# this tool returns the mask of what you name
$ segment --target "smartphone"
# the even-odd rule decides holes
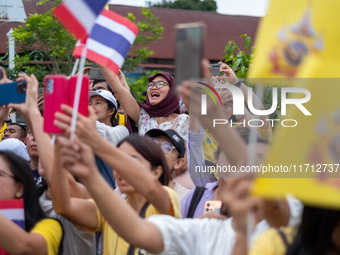
[[[60,111],[61,104],[66,104],[73,107],[74,97],[76,88],[76,84],[77,76],[73,76],[69,79],[62,75],[49,75],[44,77],[44,96],[45,100],[44,119],[44,131],[48,133],[60,133],[64,131],[60,129],[53,124],[55,112]],[[81,86],[81,90],[79,106],[78,112],[86,116],[88,115],[88,88],[89,80],[88,76],[84,76]]]
[[[219,213],[221,209],[222,203],[221,201],[217,200],[209,200],[211,201],[206,201],[205,204],[203,212],[203,214],[211,212],[215,212]]]
[[[10,103],[23,103],[25,102],[27,85],[26,81],[22,80],[21,81],[17,81],[9,83],[1,84],[0,85],[0,105],[6,105]]]
[[[89,71],[89,76],[91,80],[105,80],[104,76],[102,74],[100,69],[98,68],[91,68]]]
[[[211,64],[209,65],[212,73],[212,76],[220,76],[220,64]]]
[[[204,55],[205,24],[200,22],[191,23],[179,24],[175,26],[176,36],[176,61],[175,59],[176,67],[175,76],[176,80],[176,84],[180,85],[183,80],[189,80],[192,78],[199,79],[202,77],[202,73],[201,62]]]

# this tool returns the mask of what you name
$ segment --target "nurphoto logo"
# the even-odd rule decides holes
[[[214,95],[216,96],[222,106],[222,101],[216,89],[229,89],[232,95],[233,101],[232,100],[233,115],[245,115],[245,103],[246,103],[251,114],[259,116],[269,115],[277,110],[278,102],[278,87],[272,87],[272,104],[269,109],[260,110],[255,108],[253,98],[253,91],[251,87],[247,87],[247,102],[245,102],[245,98],[242,89],[228,83],[226,84],[219,83],[215,84],[215,88],[202,82],[197,82],[207,88],[195,87],[202,90],[207,93],[201,95],[201,115],[207,115],[207,95],[211,97],[216,106],[217,104]],[[304,115],[308,116],[312,115],[303,104],[309,102],[311,98],[311,94],[310,91],[304,88],[292,87],[281,87],[281,116],[287,116],[287,105],[295,105]],[[263,121],[268,121],[273,128],[275,122],[280,121],[282,126],[287,127],[294,127],[298,124],[297,120],[291,119],[286,119],[282,118],[281,121],[278,119],[267,119],[263,120],[257,118],[249,119],[247,123],[249,127],[261,127],[266,123]],[[214,126],[224,124],[228,124],[232,125],[239,124],[246,126],[246,119],[241,122],[232,122],[232,120],[222,119],[214,119]],[[302,98],[288,98],[288,93],[299,93],[305,96]]]

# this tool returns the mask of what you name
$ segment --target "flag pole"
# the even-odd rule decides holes
[[[76,128],[77,116],[79,107],[80,97],[81,90],[84,73],[81,71],[77,77],[76,89],[73,107],[72,117],[71,124],[71,130],[70,141],[73,141],[74,139]],[[87,49],[87,45],[85,44],[82,50],[82,54],[81,54],[79,70],[83,70],[85,64]]]
[[[77,58],[73,67],[71,74],[71,76],[74,76],[76,72],[79,62],[79,58]]]
[[[255,146],[248,146],[248,160],[247,165],[250,166],[255,164],[256,150],[257,133],[258,129],[257,127],[250,127],[249,139],[248,144],[255,144]],[[249,250],[249,248],[251,244],[251,235],[254,229],[255,225],[255,212],[252,210],[248,212],[247,217],[247,246]],[[256,96],[260,99],[259,100],[258,102],[256,99],[254,107],[257,109],[261,108],[260,107],[259,103],[263,101],[264,93],[264,89],[262,86],[258,86],[260,87],[257,87],[255,92]]]

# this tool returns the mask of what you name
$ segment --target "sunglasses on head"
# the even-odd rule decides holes
[[[164,153],[167,154],[171,153],[174,149],[178,152],[175,146],[169,142],[164,141],[164,142],[159,141],[157,138],[155,138],[151,137],[151,139],[155,142],[160,145]],[[178,154],[179,156],[179,153]]]

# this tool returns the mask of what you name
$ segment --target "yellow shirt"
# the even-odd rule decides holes
[[[205,129],[205,134],[203,143],[203,147],[204,155],[205,159],[210,161],[214,163],[214,159],[215,153],[218,148],[218,142],[217,142],[209,131]]]
[[[5,121],[4,123],[1,130],[0,131],[0,142],[2,140],[2,136],[4,131],[6,128],[7,126]]]
[[[109,224],[102,215],[99,210],[97,206],[96,207],[98,220],[99,224],[96,230],[87,231],[92,232],[101,231],[103,234],[103,255],[126,255],[129,248],[129,244],[114,231]],[[162,186],[168,191],[171,202],[173,214],[170,215],[176,218],[181,218],[180,203],[177,195],[172,189],[168,188],[170,187]],[[145,215],[145,220],[152,215],[156,214],[160,214],[152,204],[150,204],[147,209]],[[135,254],[149,254],[145,250],[135,247]],[[135,231],[132,228],[131,231]]]
[[[277,229],[273,228],[270,228],[256,239],[253,242],[251,246],[248,254],[251,255],[282,255],[286,254],[287,250],[287,248],[284,242]],[[281,227],[280,229],[286,237],[288,244],[291,244],[296,234],[296,229],[292,227]]]
[[[45,239],[47,246],[48,255],[54,255],[58,254],[60,243],[62,239],[63,233],[63,232],[62,228],[60,224],[57,220],[47,218],[38,222],[33,228],[30,232],[40,234]]]
[[[117,113],[116,117],[118,120],[118,124],[121,125],[125,126],[125,115],[123,114]]]

